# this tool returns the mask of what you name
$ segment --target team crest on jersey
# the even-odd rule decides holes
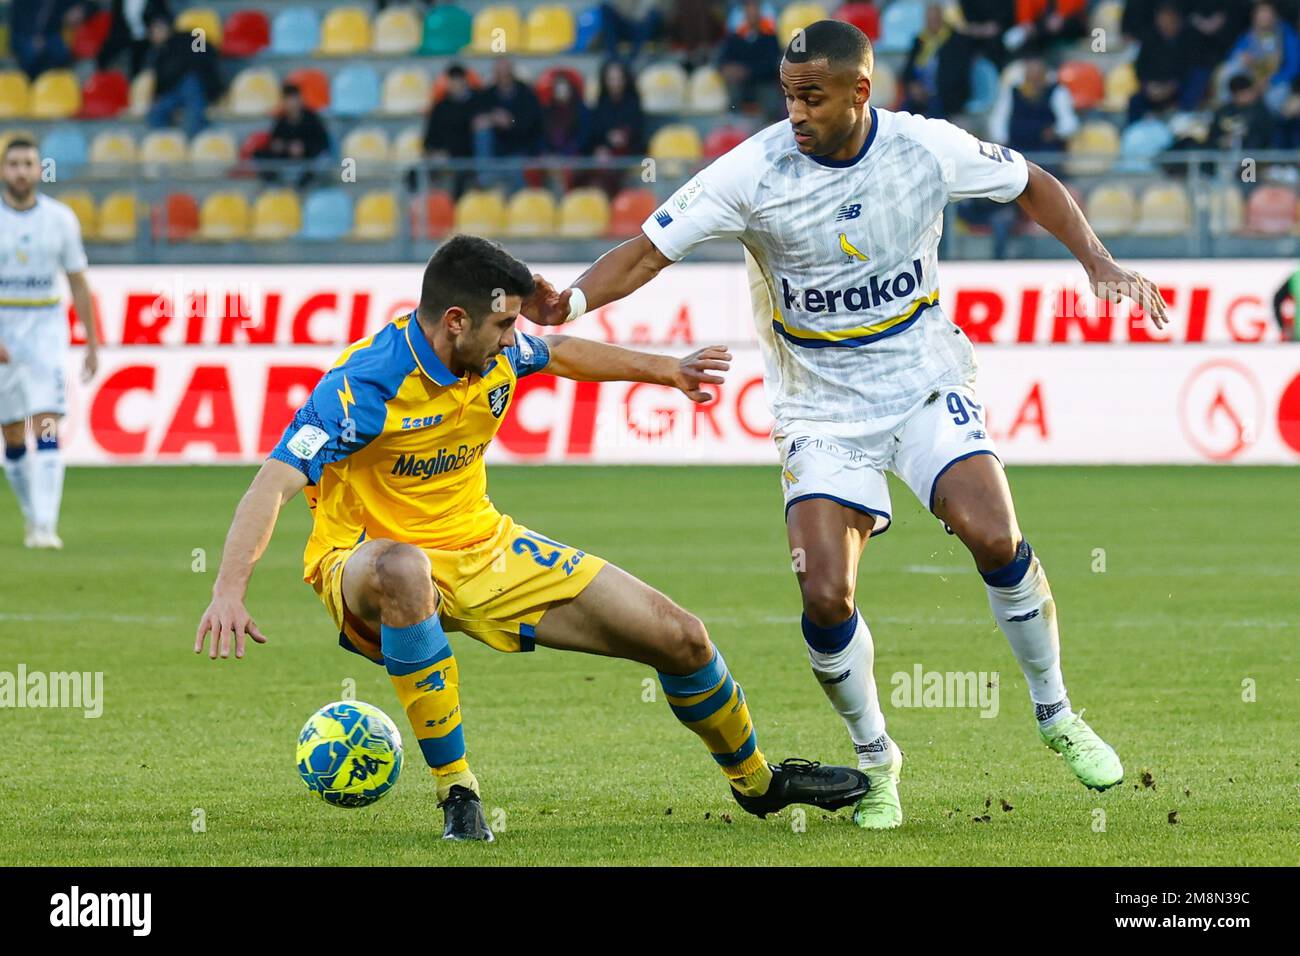
[[[499,418],[503,415],[508,403],[511,385],[507,382],[492,389],[488,393],[488,397],[490,409],[495,418]]]
[[[858,218],[861,212],[861,204],[853,203],[847,203],[838,208],[834,221],[838,222],[850,220]]]
[[[865,262],[869,261],[869,257],[858,250],[848,239],[846,233],[841,232],[839,235],[839,246],[842,252],[850,259]]]

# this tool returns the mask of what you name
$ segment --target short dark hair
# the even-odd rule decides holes
[[[865,33],[852,24],[837,20],[819,20],[809,25],[802,31],[796,33],[785,50],[784,58],[791,63],[802,63],[825,59],[832,71],[863,68],[870,75],[874,65],[874,54],[871,42]]]
[[[284,97],[294,96],[301,97],[302,93],[300,86],[296,83],[292,82],[286,82],[282,85],[281,94]]]
[[[446,75],[450,78],[467,78],[467,71],[465,67],[458,63],[453,63],[446,69]]]
[[[493,311],[493,299],[500,294],[525,297],[533,292],[535,285],[530,269],[497,243],[472,235],[457,235],[440,246],[430,259],[425,269],[418,312],[420,316],[430,320],[438,320],[450,307],[461,307],[476,324]]]
[[[1254,82],[1246,74],[1235,74],[1228,80],[1228,88],[1231,93],[1234,94],[1248,90],[1254,86]]]
[[[28,148],[39,151],[37,141],[29,135],[24,133],[18,133],[8,138],[4,143],[3,153],[6,157],[11,150],[21,148]]]

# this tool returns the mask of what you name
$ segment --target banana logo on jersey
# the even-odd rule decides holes
[[[845,233],[841,232],[839,235],[839,246],[841,250],[849,259],[856,259],[863,262],[869,262],[869,257],[857,250],[848,239]]]

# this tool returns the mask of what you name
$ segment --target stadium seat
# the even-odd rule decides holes
[[[397,206],[393,193],[388,190],[377,190],[365,194],[356,205],[353,238],[365,241],[382,241],[394,239],[397,234]]]
[[[1251,192],[1246,203],[1245,232],[1272,236],[1289,235],[1296,229],[1298,205],[1295,189],[1279,185],[1262,185]]]
[[[247,67],[239,72],[232,81],[227,98],[228,108],[235,117],[263,117],[271,115],[279,105],[281,84],[273,71],[266,67]]]
[[[1243,228],[1245,219],[1245,203],[1241,191],[1237,186],[1229,184],[1201,193],[1198,197],[1205,203],[1209,224],[1209,230],[1212,235],[1228,235],[1240,232]]]
[[[140,163],[160,166],[180,163],[186,160],[189,153],[184,135],[177,130],[154,130],[146,134],[141,141],[136,157]]]
[[[143,69],[130,83],[128,98],[127,116],[134,118],[142,118],[146,116],[153,100],[155,84],[155,75],[152,69]]]
[[[884,8],[881,16],[880,37],[877,47],[878,52],[895,53],[909,53],[916,36],[923,30],[925,14],[925,5],[919,0],[897,0]]]
[[[1106,121],[1096,120],[1084,123],[1068,144],[1068,153],[1070,157],[1066,167],[1073,174],[1095,174],[1109,171],[1119,151],[1119,136],[1114,125]]]
[[[457,7],[449,5],[438,5],[429,10],[425,17],[422,38],[418,53],[427,56],[435,56],[455,54],[470,44],[472,37],[472,29],[473,17],[467,12]]]
[[[506,214],[505,205],[500,194],[494,191],[470,190],[462,195],[456,205],[454,229],[459,232],[492,237],[503,235],[506,224],[505,220]]]
[[[1118,0],[1103,0],[1094,6],[1090,17],[1089,34],[1099,29],[1104,31],[1105,46],[1106,52],[1114,52],[1122,48],[1124,42],[1122,33],[1123,3]]]
[[[1057,80],[1069,90],[1076,110],[1083,111],[1091,109],[1101,102],[1105,93],[1105,81],[1100,70],[1094,63],[1086,61],[1070,61],[1061,65],[1057,72]]]
[[[25,74],[16,70],[0,70],[0,119],[16,119],[25,117],[28,112],[30,93],[29,83]]]
[[[86,164],[88,157],[88,149],[84,134],[78,126],[58,126],[48,131],[40,140],[40,149],[43,160],[52,160],[54,164],[55,181],[62,181],[70,173],[74,173]]]
[[[535,6],[529,13],[525,24],[526,52],[531,54],[552,55],[570,50],[576,41],[576,24],[572,13],[567,7],[554,4]]]
[[[381,84],[377,72],[368,65],[349,65],[335,74],[331,82],[330,103],[330,114],[342,117],[361,117],[376,111],[380,103]]]
[[[71,70],[47,70],[39,75],[32,84],[30,90],[29,114],[32,118],[49,120],[70,118],[77,115],[81,108],[81,91],[75,75]]]
[[[286,82],[295,84],[299,87],[304,104],[309,108],[318,112],[328,109],[330,102],[330,78],[324,71],[316,68],[304,67],[293,71],[285,78]]]
[[[418,126],[411,126],[402,130],[392,143],[391,158],[393,162],[405,164],[419,162],[423,156],[423,130]]]
[[[1000,90],[1000,77],[997,67],[987,58],[981,56],[975,58],[971,65],[971,95],[964,108],[969,114],[978,115],[987,113],[993,108]]]
[[[651,139],[648,151],[649,155],[657,160],[671,160],[696,161],[702,158],[702,147],[698,133],[694,127],[684,124],[670,124],[660,128]]]
[[[271,26],[266,14],[258,10],[249,9],[234,11],[225,21],[225,39],[220,52],[225,56],[239,58],[246,58],[254,56],[270,45]]]
[[[609,201],[602,189],[584,188],[570,191],[564,196],[559,209],[559,235],[571,238],[595,238],[605,235],[609,228],[611,213]]]
[[[232,176],[244,176],[251,175],[251,164],[256,161],[255,153],[269,144],[271,137],[269,129],[251,131],[240,144],[239,153],[239,167],[231,172]]]
[[[472,28],[472,48],[476,53],[499,53],[514,52],[523,49],[523,26],[518,10],[512,6],[489,5],[481,8],[474,17]]]
[[[203,7],[192,7],[177,13],[174,22],[174,28],[177,33],[195,35],[194,31],[202,31],[202,37],[205,44],[219,48],[223,46],[223,31],[219,14],[211,8]]]
[[[1135,234],[1149,236],[1166,236],[1185,235],[1192,227],[1192,208],[1186,189],[1177,183],[1150,186],[1140,196],[1137,222],[1133,230]]]
[[[12,51],[10,45],[10,31],[9,24],[0,22],[0,58],[8,58],[12,56]]]
[[[874,3],[866,2],[850,2],[842,5],[833,13],[833,18],[850,23],[862,30],[874,43],[879,37],[881,28],[879,12]]]
[[[540,238],[554,235],[557,223],[557,210],[553,196],[548,190],[527,188],[518,191],[511,197],[506,209],[506,235],[515,238]]]
[[[200,207],[198,236],[201,240],[218,242],[240,240],[247,236],[250,220],[250,211],[247,201],[241,193],[230,191],[219,191],[211,194],[205,198]]]
[[[434,191],[422,196],[413,197],[411,203],[411,233],[416,238],[426,240],[439,238],[453,229],[455,222],[455,204],[448,193],[441,191]]]
[[[343,157],[354,160],[359,164],[366,165],[388,163],[390,156],[390,147],[386,131],[380,126],[364,126],[356,128],[346,135],[341,144],[340,152]]]
[[[1152,115],[1127,126],[1120,136],[1120,160],[1115,167],[1116,171],[1143,173],[1151,171],[1152,167],[1151,160],[1171,147],[1174,141],[1173,134],[1164,122]]]
[[[703,158],[710,161],[718,158],[737,146],[749,136],[743,128],[732,126],[720,126],[711,130],[705,139],[703,145]]]
[[[684,107],[688,83],[686,71],[676,62],[665,62],[648,66],[640,71],[636,79],[637,86],[644,112],[653,115],[679,114]]]
[[[575,25],[576,34],[575,39],[571,52],[580,53],[589,51],[596,40],[601,36],[603,25],[603,12],[599,6],[590,6],[578,12]]]
[[[112,14],[107,10],[100,10],[87,17],[75,30],[68,48],[75,60],[89,60],[95,58],[112,29]],[[0,56],[8,56],[7,51]]]
[[[1089,221],[1099,235],[1119,235],[1128,234],[1132,229],[1136,211],[1136,204],[1131,190],[1122,186],[1103,185],[1094,189],[1087,197],[1086,214]]]
[[[661,205],[653,192],[647,189],[624,189],[615,196],[611,206],[611,214],[609,230],[612,237],[621,237],[634,236],[640,233],[642,224]]]
[[[252,210],[252,225],[249,238],[258,241],[275,241],[288,239],[297,235],[302,227],[302,209],[296,194],[292,189],[272,189],[264,192],[257,197]]]
[[[826,9],[818,3],[797,2],[786,5],[779,15],[777,26],[777,38],[779,46],[783,48],[789,43],[794,33],[819,20],[830,19]]]
[[[687,94],[687,111],[697,114],[719,114],[727,111],[730,104],[726,85],[720,73],[712,66],[705,65],[696,68],[689,78]]]
[[[388,55],[407,55],[413,53],[420,44],[422,27],[420,18],[412,7],[394,7],[380,11],[375,20],[372,45],[373,52]]]
[[[87,80],[82,89],[81,117],[89,119],[111,118],[126,109],[129,103],[129,85],[125,75],[116,70],[95,72]]]
[[[354,56],[369,52],[372,44],[370,22],[367,13],[363,8],[354,6],[343,6],[330,9],[322,19],[320,44],[316,53],[329,56]]]
[[[390,115],[411,115],[422,114],[430,108],[432,83],[429,76],[423,68],[395,68],[386,75],[383,82],[381,100],[381,111]]]
[[[97,215],[94,199],[88,191],[82,190],[73,190],[59,193],[56,198],[72,209],[78,220],[83,238],[88,241],[95,239],[97,234]]]
[[[96,237],[99,241],[110,242],[131,242],[136,239],[138,228],[138,214],[135,194],[128,191],[116,191],[105,196],[99,207]]]
[[[1111,68],[1104,76],[1104,93],[1100,107],[1109,112],[1122,113],[1127,111],[1131,97],[1139,90],[1139,84],[1133,64],[1128,62],[1123,62]]]
[[[191,163],[208,167],[209,171],[216,171],[214,167],[223,167],[220,171],[224,173],[224,167],[234,164],[238,158],[238,149],[232,136],[228,131],[221,129],[208,129],[196,135],[189,145],[189,159]]]
[[[308,196],[303,211],[303,227],[300,238],[321,241],[334,241],[344,238],[351,231],[353,220],[353,203],[348,193],[338,186],[317,191]]]
[[[271,52],[276,55],[304,57],[313,54],[320,44],[321,30],[320,18],[315,9],[307,7],[294,7],[277,12],[273,18],[271,28]]]
[[[154,209],[153,230],[155,238],[170,241],[186,241],[198,232],[199,224],[199,207],[194,197],[186,193],[172,193],[167,196],[163,207]]]
[[[90,152],[90,162],[97,167],[108,166],[126,167],[134,165],[137,160],[137,152],[136,143],[129,133],[112,130],[106,130],[97,134],[91,143]]]
[[[893,109],[897,102],[899,95],[899,88],[897,76],[888,63],[881,61],[875,65],[872,75],[871,101],[873,105],[889,109]]]

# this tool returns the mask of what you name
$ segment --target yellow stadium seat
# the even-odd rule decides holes
[[[1209,228],[1212,235],[1227,235],[1242,231],[1245,218],[1245,202],[1239,189],[1232,185],[1226,185],[1203,194],[1209,217]]]
[[[1119,135],[1114,126],[1106,121],[1087,121],[1068,143],[1068,152],[1070,157],[1067,163],[1068,170],[1075,174],[1094,174],[1106,172],[1110,169],[1119,152]]]
[[[1089,39],[1091,39],[1091,31],[1099,29],[1104,30],[1105,49],[1110,52],[1123,48],[1123,39],[1121,26],[1123,15],[1123,4],[1118,0],[1104,0],[1094,6],[1091,16]]]
[[[397,7],[381,11],[374,21],[373,51],[380,54],[401,55],[412,53],[421,42],[423,27],[422,20],[411,7]]]
[[[471,47],[473,51],[480,53],[517,53],[523,48],[523,26],[518,10],[512,6],[488,6],[482,8],[473,18]]]
[[[129,242],[135,240],[138,226],[138,217],[135,194],[128,192],[114,192],[104,197],[99,208],[97,237],[100,241],[115,242]]]
[[[777,36],[778,44],[783,48],[787,46],[795,32],[804,28],[816,21],[830,18],[826,9],[819,4],[813,3],[794,3],[786,6],[782,11],[779,17],[777,29]]]
[[[259,195],[253,206],[250,238],[259,241],[275,241],[288,239],[297,235],[302,226],[302,209],[296,193],[290,189],[271,189]]]
[[[235,192],[216,192],[204,199],[200,208],[200,217],[199,238],[209,241],[227,241],[243,239],[248,234],[250,211],[247,202],[242,194]]]
[[[382,128],[373,126],[357,127],[343,139],[341,146],[341,155],[361,163],[387,163],[391,153],[387,135]]]
[[[184,135],[177,130],[155,130],[146,134],[140,144],[136,157],[140,163],[155,165],[164,165],[180,163],[187,159],[188,151]]]
[[[702,155],[702,144],[698,133],[694,127],[683,124],[669,124],[659,129],[650,140],[648,153],[657,160],[671,160],[698,161]]]
[[[424,113],[430,106],[432,85],[429,75],[421,68],[399,68],[390,71],[382,82],[381,111],[391,115],[414,115]]]
[[[590,238],[604,235],[609,228],[610,216],[610,207],[608,199],[603,190],[593,188],[575,189],[566,194],[561,203],[559,213],[560,224],[559,233],[563,236],[573,238]]]
[[[129,100],[126,115],[133,118],[141,118],[146,115],[153,101],[155,85],[155,75],[153,69],[144,69],[131,82],[129,89]]]
[[[60,193],[56,198],[73,210],[77,217],[84,240],[93,240],[97,235],[97,216],[94,199],[89,192],[82,190],[77,190]]]
[[[730,104],[725,83],[720,73],[712,66],[701,66],[692,73],[688,82],[687,105],[690,112],[698,114],[716,114],[726,112]]]
[[[79,112],[81,105],[81,96],[80,87],[75,74],[69,70],[48,70],[38,76],[31,86],[29,101],[29,115],[34,118],[43,119],[62,119],[74,116]]]
[[[530,11],[526,21],[526,51],[531,53],[552,55],[570,50],[574,45],[576,38],[576,24],[572,13],[567,7],[558,5],[539,5]]]
[[[638,90],[644,111],[652,115],[675,114],[683,111],[688,85],[688,79],[685,71],[678,63],[668,62],[648,66],[639,73],[636,80]]]
[[[222,23],[219,15],[214,9],[203,7],[194,7],[178,12],[174,22],[174,28],[177,33],[190,34],[193,38],[195,30],[201,30],[205,44],[219,47],[223,41]]]
[[[122,166],[134,164],[137,159],[137,150],[135,142],[129,133],[106,130],[96,135],[90,146],[90,162],[95,165],[113,165]]]
[[[189,158],[192,163],[213,166],[219,164],[232,165],[238,158],[238,149],[231,135],[226,131],[209,129],[198,134],[191,142],[189,148]]]
[[[455,231],[489,237],[500,236],[504,232],[506,219],[505,205],[500,194],[494,191],[470,190],[464,193],[457,202],[455,210]]]
[[[410,126],[400,132],[393,144],[391,155],[393,161],[399,163],[408,163],[420,161],[423,155],[423,131],[417,126]]]
[[[1139,90],[1139,84],[1134,67],[1130,62],[1123,62],[1110,69],[1104,76],[1104,93],[1102,103],[1103,109],[1110,112],[1123,112],[1127,110],[1131,97]]]
[[[0,119],[15,119],[25,117],[28,113],[30,90],[26,75],[16,70],[0,70]]]
[[[0,23],[0,58],[7,58],[12,56],[10,41],[10,28],[8,23]]]
[[[1145,190],[1140,199],[1137,224],[1134,229],[1135,234],[1151,236],[1172,236],[1186,233],[1192,227],[1192,211],[1190,199],[1184,187],[1176,183],[1151,186]]]
[[[322,23],[319,53],[334,56],[358,55],[369,51],[371,47],[371,30],[369,18],[365,10],[359,7],[346,6],[333,8],[326,14]]]
[[[1098,186],[1087,196],[1086,211],[1087,218],[1099,235],[1118,235],[1127,234],[1132,231],[1136,210],[1136,204],[1132,191],[1125,186]]]
[[[508,236],[519,238],[536,238],[554,235],[556,225],[556,208],[554,200],[550,192],[546,190],[527,188],[515,193],[511,198],[506,211],[506,231]]]
[[[394,238],[397,233],[398,211],[396,200],[389,190],[369,192],[356,204],[353,235],[357,240],[382,241]]]
[[[280,101],[280,83],[274,72],[266,67],[249,67],[239,72],[231,84],[227,99],[228,107],[233,115],[242,117],[255,116],[267,116],[274,112]]]

